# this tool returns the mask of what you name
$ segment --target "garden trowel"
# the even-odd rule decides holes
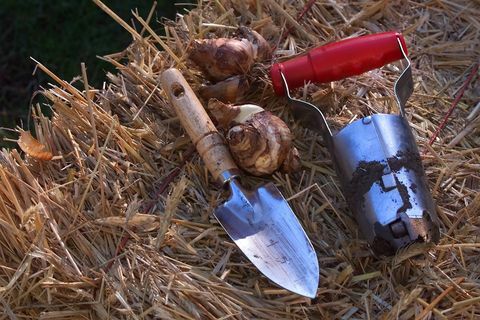
[[[319,269],[317,257],[310,241],[294,213],[282,195],[272,182],[252,190],[245,190],[239,182],[240,172],[233,160],[224,139],[217,130],[198,99],[182,75],[177,69],[171,68],[162,73],[160,81],[161,85],[170,100],[181,123],[187,132],[208,169],[215,179],[230,189],[230,198],[215,209],[214,215],[232,239],[248,258],[264,275],[277,284],[295,293],[309,297],[315,297],[319,280]]]

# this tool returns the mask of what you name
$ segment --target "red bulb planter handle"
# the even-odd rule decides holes
[[[386,64],[403,58],[398,41],[399,39],[406,55],[408,55],[406,45],[402,34],[395,32],[385,32],[343,40],[315,48],[309,51],[304,55],[279,63],[275,63],[271,68],[270,73],[275,93],[281,96],[285,94],[280,73],[280,70],[286,79],[289,88],[291,89],[303,86],[305,82],[310,82],[325,83],[342,79],[359,74],[381,67]]]

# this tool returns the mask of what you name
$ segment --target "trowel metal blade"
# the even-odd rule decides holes
[[[300,223],[288,204],[279,191],[271,182],[252,191],[244,191],[236,180],[231,180],[230,185],[232,191],[230,199],[216,209],[214,214],[231,238],[255,266],[267,277],[280,286],[298,294],[312,298],[316,296],[319,279],[319,267],[317,257],[312,245]]]

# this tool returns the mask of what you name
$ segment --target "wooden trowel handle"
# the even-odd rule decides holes
[[[222,183],[226,182],[223,174],[227,171],[237,171],[238,169],[231,156],[223,136],[219,133],[197,97],[178,69],[170,68],[162,73],[160,80],[161,86],[167,95],[182,125],[189,136],[213,177]]]

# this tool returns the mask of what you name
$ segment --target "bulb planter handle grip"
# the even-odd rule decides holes
[[[401,33],[395,32],[384,32],[375,34],[357,37],[343,40],[315,48],[309,51],[304,55],[279,63],[275,63],[271,68],[270,73],[275,93],[280,96],[285,95],[285,90],[282,82],[281,73],[283,73],[289,88],[292,89],[302,86],[305,82],[309,82],[325,83],[342,79],[360,74],[383,66],[404,57],[402,51],[399,47],[399,40],[405,54],[408,55],[405,41]]]
[[[221,183],[227,182],[228,178],[224,172],[234,172],[239,170],[231,156],[224,139],[218,131],[199,100],[179,70],[171,68],[162,73],[160,80],[161,86],[168,97],[182,125],[191,139],[209,171],[213,176],[215,180]]]

